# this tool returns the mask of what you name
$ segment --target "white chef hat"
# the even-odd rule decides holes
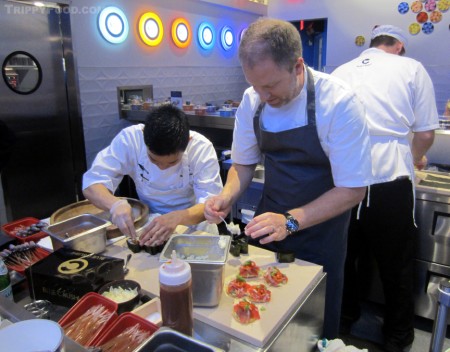
[[[401,29],[395,26],[391,25],[379,25],[372,30],[372,34],[371,38],[373,39],[379,36],[384,35],[393,37],[402,42],[405,47],[407,46],[408,41],[405,32]]]

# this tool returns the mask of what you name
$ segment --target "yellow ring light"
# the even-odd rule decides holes
[[[192,35],[191,29],[189,24],[186,19],[182,18],[178,18],[173,21],[171,35],[172,33],[172,39],[177,47],[181,48],[185,48],[190,44]]]
[[[163,36],[163,27],[162,22],[158,15],[151,12],[147,12],[140,17],[138,26],[139,34],[144,43],[150,46],[156,46],[160,44],[162,40]]]

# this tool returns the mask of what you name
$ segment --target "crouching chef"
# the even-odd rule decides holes
[[[211,233],[218,233],[216,225],[207,223],[204,217],[204,203],[209,196],[219,194],[222,189],[219,166],[216,153],[211,142],[201,134],[189,130],[189,125],[185,113],[172,105],[162,105],[149,114],[145,123],[125,128],[114,138],[109,146],[98,153],[91,167],[83,176],[83,195],[96,206],[111,213],[111,221],[127,236],[136,237],[131,205],[125,200],[113,195],[125,174],[130,176],[134,181],[139,199],[148,205],[151,214],[161,214],[145,225],[138,239],[141,245],[152,246],[164,243],[174,232],[177,225],[187,225],[191,231],[201,230]]]

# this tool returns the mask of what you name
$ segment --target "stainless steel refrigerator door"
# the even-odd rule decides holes
[[[42,80],[36,90],[29,94],[18,94],[9,87],[4,76],[0,81],[0,122],[5,123],[8,133],[16,137],[8,159],[1,171],[1,175],[7,219],[11,220],[29,216],[40,218],[48,217],[56,210],[77,200],[77,181],[73,159],[74,131],[70,131],[72,126],[69,114],[68,93],[63,61],[63,43],[66,39],[62,33],[63,22],[69,19],[68,15],[64,16],[54,9],[46,8],[42,9],[20,3],[0,1],[0,63],[4,66],[6,57],[15,52],[29,53],[36,61],[41,70]],[[24,64],[28,65],[30,60],[25,60]],[[12,64],[18,64],[17,60]]]

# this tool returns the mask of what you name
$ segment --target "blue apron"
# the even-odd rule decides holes
[[[330,163],[321,146],[316,127],[314,79],[310,70],[306,66],[307,82],[307,111],[308,125],[280,132],[268,132],[261,128],[260,116],[265,104],[261,103],[255,114],[253,121],[254,129],[259,147],[264,156],[265,180],[262,197],[255,215],[267,212],[283,213],[291,209],[303,206],[317,198],[334,187]],[[324,325],[323,336],[330,339],[336,338],[338,334],[343,282],[343,277],[347,238],[347,232],[350,216],[350,210],[342,214],[322,223],[300,231],[289,236],[284,240],[261,246],[272,251],[285,250],[294,251],[297,258],[323,266],[327,276],[327,282]],[[250,243],[260,246],[259,242],[254,240]]]

